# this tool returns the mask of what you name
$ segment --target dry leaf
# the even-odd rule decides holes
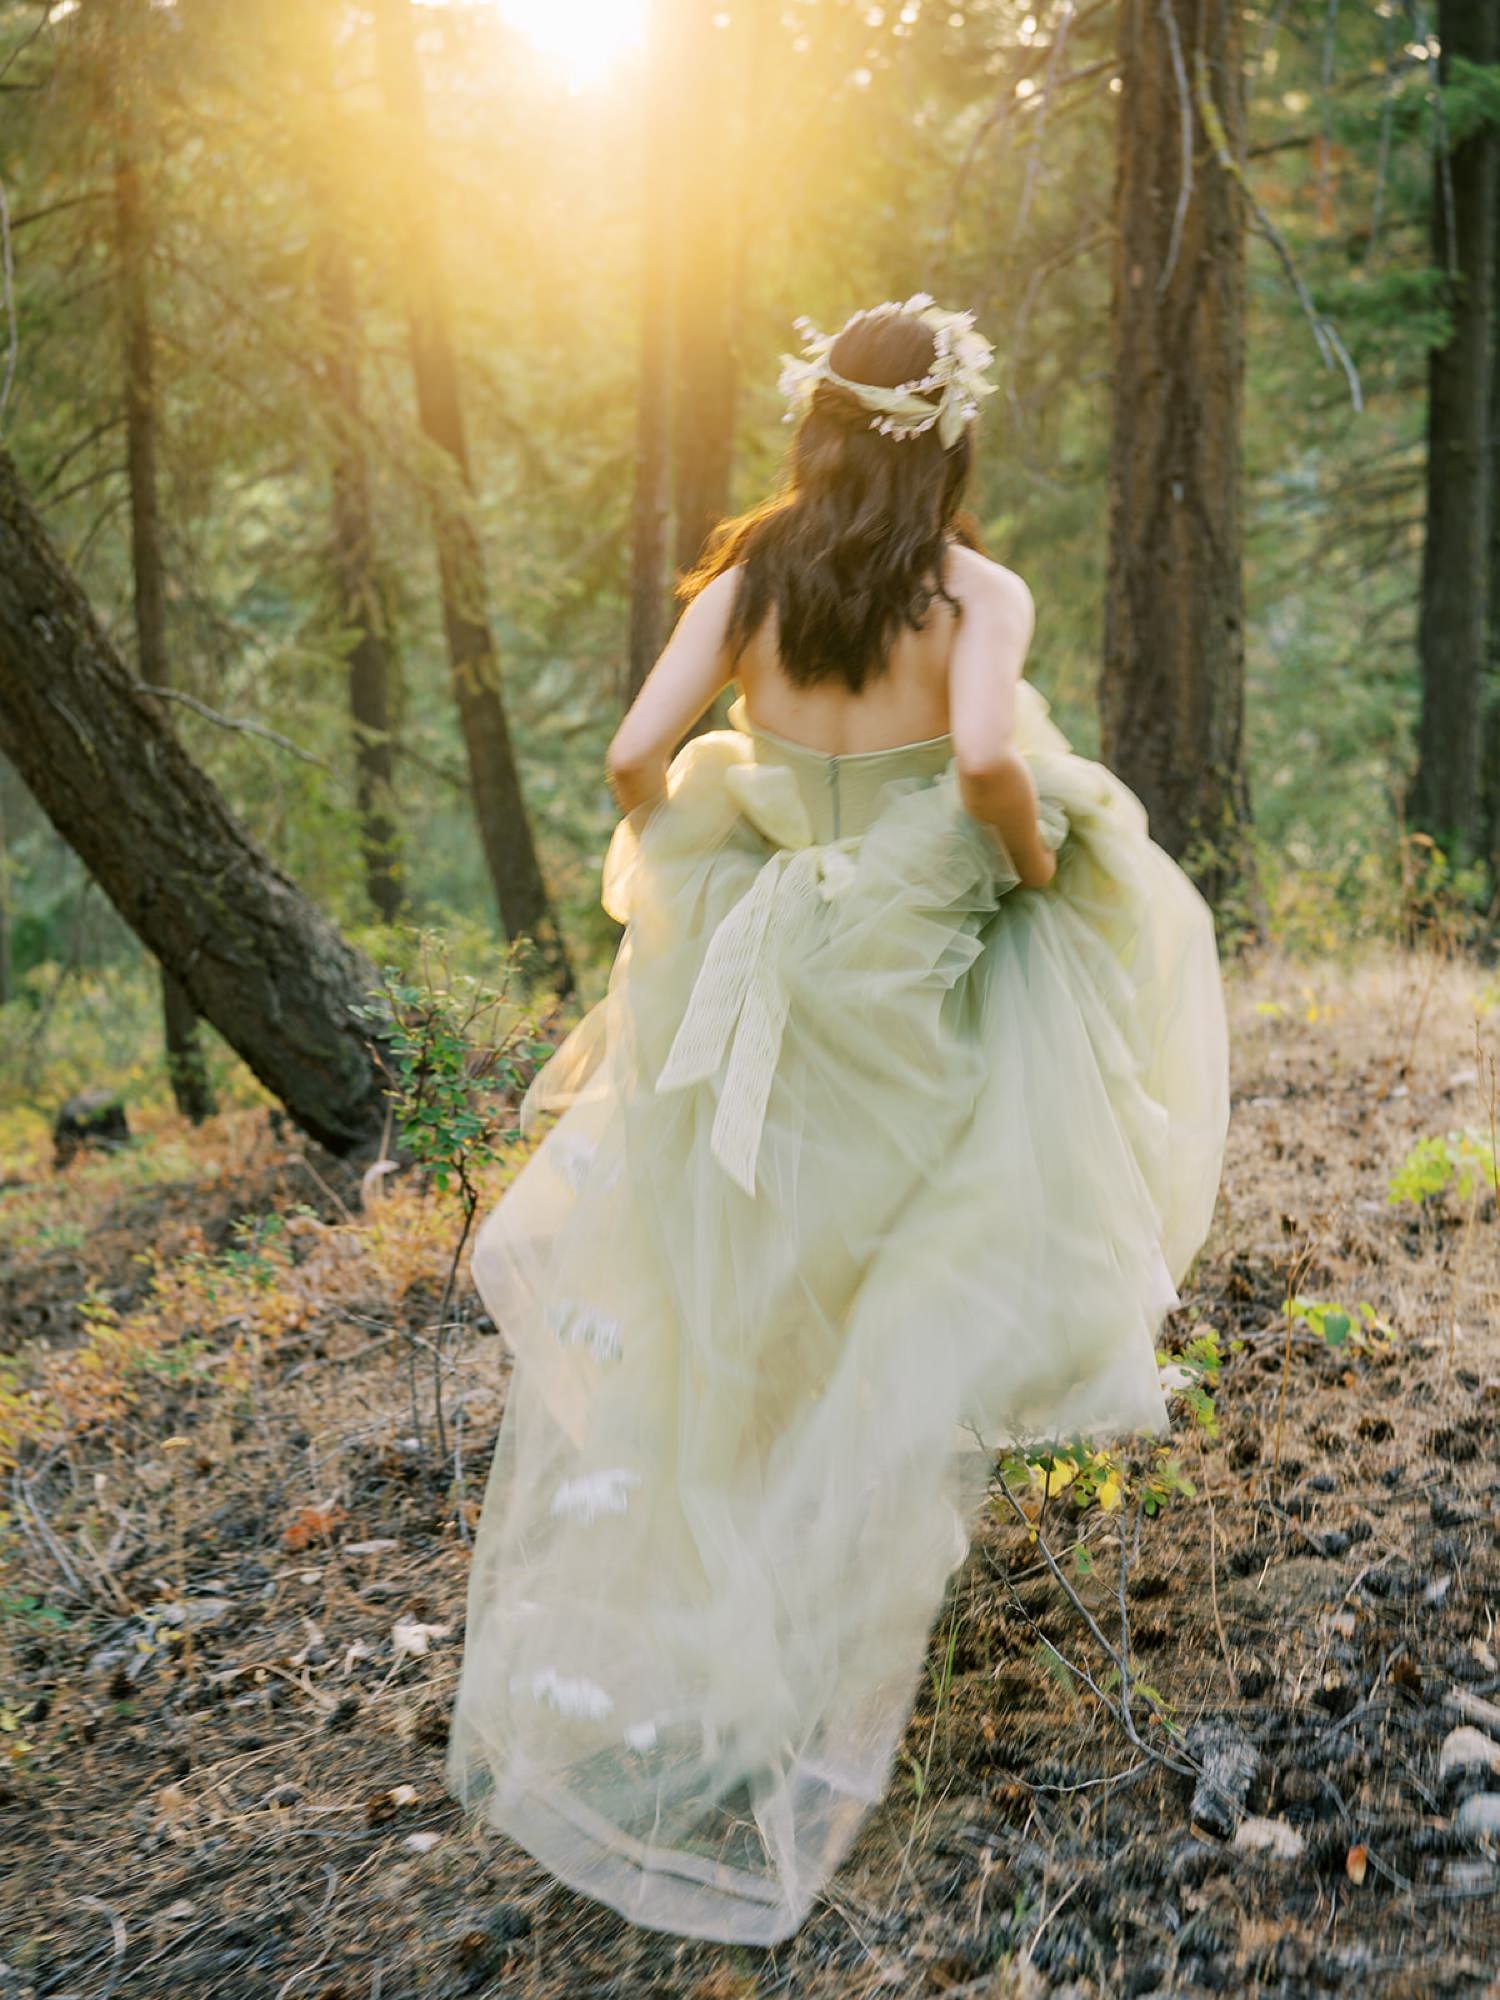
[[[419,1657],[427,1654],[431,1642],[447,1637],[452,1627],[447,1624],[427,1624],[414,1620],[402,1620],[393,1625],[391,1636],[396,1663],[408,1657]]]
[[[282,1531],[282,1545],[290,1552],[299,1552],[317,1541],[327,1540],[338,1526],[347,1518],[346,1510],[336,1503],[303,1506],[293,1517]]]

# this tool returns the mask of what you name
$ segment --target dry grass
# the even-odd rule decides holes
[[[445,1365],[453,1459],[411,1449],[411,1354],[427,1411],[431,1334],[452,1218],[406,1189],[356,1221],[357,1191],[332,1162],[267,1133],[262,1113],[236,1112],[175,1153],[167,1186],[95,1163],[55,1182],[38,1160],[0,1200],[3,1302],[19,1353],[8,1413],[20,1460],[5,1535],[0,1744],[8,1744],[0,1995],[279,2000],[402,2000],[411,1995],[717,2000],[932,1995],[1468,1995],[1488,1992],[1499,1936],[1494,1865],[1457,1843],[1436,1766],[1454,1687],[1495,1699],[1499,1233],[1492,1193],[1415,1208],[1387,1203],[1388,1179],[1419,1136],[1489,1124],[1495,1028],[1474,1007],[1485,977],[1466,966],[1395,955],[1309,971],[1270,960],[1234,979],[1236,1113],[1217,1228],[1172,1333],[1206,1322],[1245,1342],[1224,1373],[1218,1443],[1184,1430],[1180,1453],[1200,1497],[1125,1530],[1131,1661],[1184,1733],[1203,1717],[1229,1718],[1262,1753],[1252,1809],[1295,1825],[1306,1844],[1298,1861],[1269,1862],[1192,1833],[1180,1743],[1135,1700],[1145,1753],[1058,1656],[1098,1678],[1108,1666],[1071,1601],[1009,1516],[986,1524],[933,1635],[929,1673],[888,1792],[821,1909],[778,1951],[743,1951],[641,1932],[558,1886],[522,1852],[463,1822],[442,1790],[442,1744],[458,1658],[468,1529],[505,1390],[501,1344],[469,1329]],[[1119,1632],[1119,1515],[1075,1515],[1064,1495],[1043,1524],[1059,1552],[1083,1534],[1097,1568],[1077,1589],[1113,1641]],[[1366,1352],[1332,1349],[1283,1312],[1290,1282],[1303,1296],[1373,1304],[1397,1337]],[[288,1214],[271,1239],[232,1233],[236,1218]],[[397,1624],[437,1627],[420,1653],[394,1642]],[[1350,1879],[1350,1849],[1369,1850],[1362,1885]]]

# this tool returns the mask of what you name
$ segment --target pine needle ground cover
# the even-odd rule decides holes
[[[1499,1743],[1500,1225],[1494,1194],[1496,996],[1469,962],[1385,952],[1309,969],[1272,957],[1233,978],[1235,1115],[1216,1230],[1161,1343],[1179,1393],[1166,1453],[1068,1450],[998,1468],[993,1506],[952,1586],[889,1790],[825,1903],[787,1946],[755,1953],[636,1931],[552,1881],[522,1851],[461,1822],[441,1783],[471,1530],[506,1387],[505,1350],[463,1284],[443,1303],[461,1216],[452,1197],[410,1175],[360,1178],[242,1102],[194,1133],[152,1112],[128,1152],[53,1171],[40,1139],[17,1153],[0,1191],[1,1343],[0,1994],[328,2000],[471,1994],[712,2000],[871,1995],[1483,1995],[1500,1951],[1500,1874],[1477,1801],[1500,1790],[1483,1743]],[[516,1149],[486,1169],[484,1200],[501,1199]]]

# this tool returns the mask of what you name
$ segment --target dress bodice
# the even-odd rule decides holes
[[[749,720],[742,695],[733,702],[728,718],[732,727],[750,740],[754,763],[777,765],[791,773],[811,823],[813,840],[823,844],[863,833],[876,817],[885,786],[898,778],[937,779],[953,757],[952,739],[948,734],[870,752],[826,753],[774,733]]]

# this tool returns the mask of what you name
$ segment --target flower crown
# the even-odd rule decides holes
[[[804,336],[804,356],[783,355],[779,387],[791,404],[784,421],[793,422],[811,398],[818,383],[826,381],[846,391],[873,413],[870,427],[899,440],[921,435],[936,426],[943,447],[951,447],[978,412],[980,398],[993,393],[996,385],[985,376],[994,354],[993,344],[974,330],[974,315],[970,311],[950,312],[937,307],[928,293],[917,293],[903,303],[892,301],[853,315],[841,332],[857,322],[889,314],[903,314],[919,318],[932,332],[935,356],[929,374],[893,388],[853,381],[832,370],[828,355],[839,334],[820,333],[805,315],[792,323]],[[937,402],[928,399],[931,392],[937,392]]]

